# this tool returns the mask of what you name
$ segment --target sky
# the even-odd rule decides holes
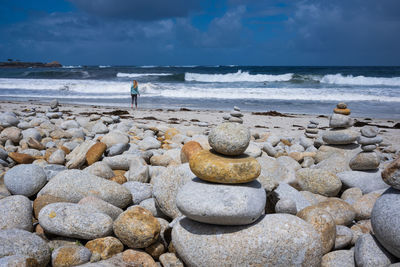
[[[246,0],[168,0],[0,0],[0,61],[11,59],[45,62],[56,60],[65,65],[260,65],[340,65],[344,66],[373,65],[400,65],[400,0]]]

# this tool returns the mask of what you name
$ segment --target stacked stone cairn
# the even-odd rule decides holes
[[[261,169],[260,165],[256,159],[243,154],[250,142],[250,133],[248,129],[236,123],[224,123],[212,129],[209,135],[209,142],[213,150],[202,150],[190,159],[190,167],[192,171],[197,177],[183,187],[179,192],[177,199],[177,206],[184,215],[193,220],[198,222],[222,225],[244,225],[252,223],[258,219],[265,209],[266,193],[258,181],[253,181],[259,176]],[[243,205],[235,205],[235,198],[237,202]]]
[[[318,131],[319,133],[318,127],[319,123],[316,121],[312,119],[308,125],[305,131],[305,136],[308,138],[314,139],[318,137]]]
[[[324,132],[322,138],[325,143],[332,145],[346,145],[354,143],[358,139],[359,133],[349,128],[353,127],[353,119],[349,116],[351,112],[347,107],[346,103],[338,103],[336,108],[334,109],[334,113],[330,116],[329,125],[332,129]]]
[[[251,136],[249,130],[240,124],[227,122],[219,125],[211,130],[208,139],[212,150],[202,150],[191,156],[189,162],[190,169],[197,176],[183,186],[178,192],[176,199],[177,207],[185,217],[181,219],[173,226],[172,235],[172,241],[174,248],[183,261],[189,266],[274,266],[278,265],[287,266],[297,265],[318,266],[321,258],[321,246],[319,236],[308,223],[295,216],[288,214],[274,214],[264,215],[266,200],[266,194],[262,185],[256,180],[261,171],[261,167],[257,160],[244,153],[249,144]]]
[[[352,158],[349,164],[352,170],[358,170],[362,171],[367,170],[376,170],[379,166],[380,162],[380,158],[374,150],[378,147],[376,146],[383,141],[382,137],[378,136],[379,128],[372,126],[364,126],[361,130],[361,134],[357,141],[361,146],[362,152],[359,153]]]
[[[59,111],[59,103],[57,99],[55,99],[50,102],[50,108],[47,110],[46,115],[48,118],[52,119],[56,119],[62,117],[62,112]]]
[[[234,122],[242,124],[243,122],[243,118],[242,120],[243,114],[241,112],[239,107],[235,106],[234,106],[233,110],[230,113],[230,115],[226,115],[222,118],[225,120],[230,122]]]

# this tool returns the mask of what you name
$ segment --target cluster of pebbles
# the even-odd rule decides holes
[[[174,124],[173,128],[164,122],[133,120],[113,115],[77,114],[64,110],[54,100],[50,108],[0,113],[0,266],[270,266],[389,266],[399,261],[400,255],[399,193],[400,187],[400,158],[391,162],[383,162],[379,156],[378,170],[358,171],[350,169],[352,159],[363,153],[379,153],[370,149],[381,141],[376,128],[362,128],[359,145],[348,143],[358,138],[348,138],[351,124],[348,109],[342,103],[330,119],[331,135],[324,139],[342,145],[331,145],[303,135],[299,138],[272,135],[268,132],[256,132],[239,123],[226,122],[212,128],[208,126],[188,128],[184,125]]]
[[[240,108],[236,106],[235,105],[232,111],[231,111],[229,115],[222,116],[224,117],[222,118],[226,121],[230,122],[234,122],[242,124],[243,122],[243,118],[242,120],[243,114],[241,112]]]
[[[350,168],[353,170],[365,171],[366,170],[376,170],[379,166],[380,162],[380,158],[374,150],[378,147],[376,146],[383,141],[382,137],[378,136],[379,128],[374,126],[365,126],[360,129],[361,134],[357,141],[361,146],[362,152],[358,153],[350,162]]]

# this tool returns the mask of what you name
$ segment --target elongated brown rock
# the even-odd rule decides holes
[[[238,183],[246,183],[255,180],[260,175],[261,167],[257,160],[246,155],[233,157],[229,156],[219,155],[211,151],[205,150],[199,152],[192,156],[189,162],[192,172],[198,177],[203,180],[211,182],[235,184]]]

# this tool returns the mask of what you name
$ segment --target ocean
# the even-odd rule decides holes
[[[400,119],[400,67],[315,67],[225,66],[65,66],[61,68],[34,68],[0,69],[0,100],[26,101],[30,100],[49,101],[56,98],[62,103],[68,103],[130,107],[130,84],[134,78],[139,82],[139,107],[150,108],[174,109],[178,108],[228,110],[237,105],[244,111],[268,111],[273,110],[284,113],[317,114],[330,114],[338,102],[346,102],[352,111],[352,116],[359,117],[388,118]]]

